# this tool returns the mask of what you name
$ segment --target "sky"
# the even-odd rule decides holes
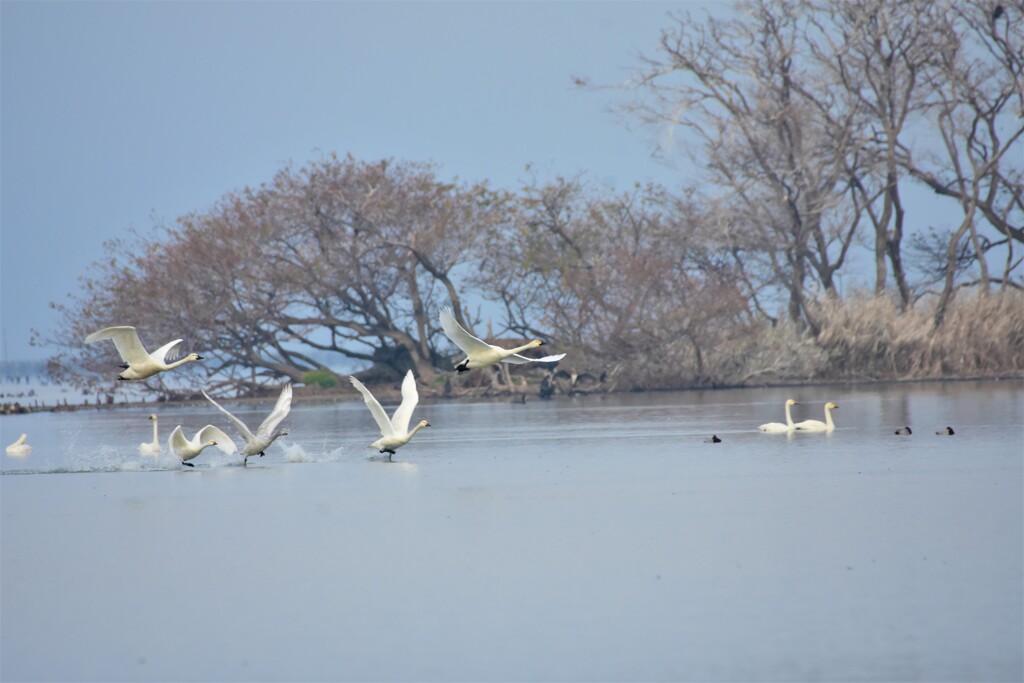
[[[0,3],[0,312],[5,359],[44,359],[54,350],[29,346],[30,330],[50,331],[59,321],[49,304],[73,294],[109,239],[148,232],[189,212],[206,210],[226,193],[267,181],[288,162],[300,165],[331,151],[367,160],[435,161],[441,177],[488,181],[499,187],[516,187],[530,164],[544,177],[583,173],[587,179],[624,189],[639,181],[673,182],[681,172],[651,155],[655,133],[624,120],[613,108],[625,95],[613,89],[581,89],[572,83],[577,76],[602,84],[621,82],[640,66],[640,54],[651,54],[672,10],[722,11],[717,3],[679,2],[9,2]]]

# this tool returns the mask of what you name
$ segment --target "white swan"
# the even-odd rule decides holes
[[[797,401],[793,399],[788,399],[785,405],[786,423],[771,422],[760,425],[759,429],[766,432],[777,433],[790,432],[796,428],[791,416],[791,406],[797,405]]]
[[[408,427],[412,414],[418,402],[418,393],[411,369],[406,375],[401,386],[402,400],[390,420],[380,404],[360,381],[354,377],[350,377],[351,383],[362,395],[366,404],[381,430],[382,438],[368,445],[383,453],[387,453],[389,462],[397,449],[409,442],[413,435],[422,428],[431,426],[428,421],[422,419],[410,432]]]
[[[237,448],[233,441],[220,429],[212,425],[205,425],[191,440],[187,440],[179,424],[172,432],[168,440],[169,451],[181,459],[183,465],[191,467],[194,465],[186,461],[192,460],[208,447],[215,446],[227,454],[232,454],[236,452]]]
[[[89,343],[109,339],[113,341],[124,363],[120,367],[125,370],[118,376],[118,380],[134,380],[145,379],[159,373],[193,361],[202,360],[201,356],[195,353],[190,354],[181,359],[167,364],[166,359],[170,351],[184,340],[178,339],[164,345],[151,354],[147,352],[141,343],[135,328],[131,326],[113,326],[93,333],[86,337],[85,342]]]
[[[472,369],[485,367],[501,362],[516,364],[522,364],[532,362],[554,362],[562,359],[566,354],[559,354],[538,358],[528,358],[518,353],[544,344],[541,340],[534,340],[524,345],[510,349],[506,349],[489,344],[467,332],[456,320],[450,308],[440,309],[440,323],[445,333],[452,342],[468,355],[454,367],[460,373]]]
[[[139,446],[139,451],[141,454],[158,456],[161,452],[161,447],[158,438],[158,422],[156,414],[151,414],[148,419],[153,422],[153,438],[152,442],[142,442]]]
[[[810,420],[806,420],[795,424],[795,429],[801,431],[810,431],[819,432],[823,431],[830,432],[834,431],[835,427],[831,413],[831,410],[839,408],[834,402],[827,402],[824,407],[826,421]]]
[[[204,391],[201,392],[209,401],[229,418],[245,441],[245,445],[240,453],[244,456],[243,464],[247,464],[247,458],[252,455],[263,456],[265,450],[278,438],[288,433],[283,429],[273,432],[290,411],[292,396],[292,384],[286,384],[283,388],[273,409],[269,415],[259,426],[254,434],[245,423],[221,406]]]
[[[12,456],[25,456],[32,452],[32,446],[25,443],[28,434],[22,434],[16,441],[6,447],[6,454]]]

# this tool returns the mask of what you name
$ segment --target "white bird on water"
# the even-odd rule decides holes
[[[538,358],[530,358],[520,355],[520,352],[543,345],[542,340],[534,340],[521,346],[510,349],[505,349],[485,342],[466,331],[456,320],[450,308],[441,308],[439,316],[441,325],[449,339],[468,356],[455,366],[456,371],[461,373],[472,369],[485,367],[501,362],[516,364],[523,364],[533,362],[555,362],[561,360],[566,354],[559,354]]]
[[[113,326],[93,333],[86,337],[85,342],[89,343],[109,339],[113,341],[118,352],[124,362],[120,367],[125,371],[118,376],[118,380],[137,380],[144,379],[187,363],[203,359],[200,355],[193,353],[171,363],[167,362],[169,352],[184,340],[178,339],[164,345],[151,354],[145,350],[134,327],[130,326]]]
[[[823,422],[818,420],[806,420],[795,424],[795,429],[800,431],[827,432],[832,432],[836,428],[831,414],[831,410],[838,409],[838,405],[833,402],[827,402],[824,407],[826,421]]]
[[[153,438],[152,442],[142,442],[139,446],[139,453],[146,455],[151,455],[158,456],[161,452],[161,447],[158,438],[158,419],[155,414],[151,414],[148,419],[153,422]]]
[[[32,446],[25,443],[28,434],[21,434],[21,436],[14,442],[6,447],[6,454],[12,456],[25,456],[32,452]]]
[[[798,404],[795,399],[788,399],[785,405],[786,423],[771,422],[760,425],[759,429],[764,432],[779,433],[790,432],[796,428],[791,416],[791,407]]]
[[[411,369],[406,375],[401,386],[402,401],[390,419],[380,404],[360,381],[354,377],[350,377],[351,383],[362,395],[381,431],[383,437],[368,445],[383,453],[387,453],[389,461],[398,448],[408,443],[415,433],[422,428],[431,426],[427,420],[421,420],[410,432],[408,428],[412,414],[418,402],[418,393]]]
[[[176,456],[181,459],[183,465],[194,467],[189,461],[198,456],[202,451],[211,446],[215,446],[222,451],[228,454],[236,453],[237,448],[233,441],[220,429],[212,425],[206,425],[190,440],[186,439],[181,426],[177,425],[172,432],[168,440],[169,451]]]
[[[241,453],[244,457],[243,464],[247,464],[247,457],[257,454],[261,457],[265,455],[265,450],[278,438],[288,434],[285,430],[274,431],[280,423],[288,414],[290,410],[292,397],[292,387],[290,383],[284,386],[273,409],[266,419],[260,424],[255,433],[250,430],[244,422],[224,408],[213,399],[205,391],[201,391],[206,399],[226,415],[235,426],[245,442]]]

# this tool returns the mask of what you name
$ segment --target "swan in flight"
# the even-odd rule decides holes
[[[810,431],[819,432],[823,431],[830,432],[834,431],[835,427],[831,413],[831,410],[837,409],[838,405],[833,402],[829,402],[824,405],[825,417],[826,418],[824,422],[817,420],[806,420],[795,424],[795,429],[802,431]]]
[[[25,456],[32,452],[32,446],[25,443],[28,434],[22,434],[16,441],[6,447],[6,454],[12,456]]]
[[[165,362],[169,352],[184,340],[178,339],[164,345],[151,354],[145,350],[134,327],[130,326],[113,326],[93,333],[86,337],[85,342],[89,343],[109,339],[113,341],[119,354],[124,362],[120,367],[125,370],[118,376],[118,380],[141,380],[192,361],[202,360],[201,356],[195,353],[190,354],[179,360],[169,363]]]
[[[402,401],[390,419],[380,404],[360,381],[354,377],[350,377],[351,383],[362,395],[366,404],[381,430],[382,437],[368,446],[387,454],[389,462],[398,448],[408,443],[415,433],[422,428],[431,426],[428,421],[422,419],[410,432],[408,428],[413,411],[418,402],[418,393],[411,369],[406,375],[401,386]]]
[[[201,392],[210,402],[228,417],[245,441],[241,453],[244,457],[243,464],[246,464],[248,456],[257,455],[263,457],[267,448],[278,438],[288,433],[283,429],[274,431],[280,423],[288,414],[290,410],[292,397],[292,387],[290,383],[284,386],[273,409],[266,419],[261,423],[254,434],[245,423],[220,405],[204,391]]]
[[[236,453],[237,448],[233,441],[220,429],[212,425],[205,425],[191,440],[187,440],[179,424],[172,432],[168,440],[169,451],[181,459],[183,465],[194,467],[188,461],[194,459],[207,447],[214,446],[228,454]]]
[[[797,401],[793,399],[788,399],[785,404],[786,423],[771,422],[760,425],[759,430],[766,432],[777,433],[790,432],[796,428],[791,416],[791,406],[797,405]]]
[[[506,349],[489,344],[467,332],[456,320],[450,308],[445,307],[440,310],[440,323],[447,337],[468,356],[455,366],[456,371],[460,373],[472,369],[485,367],[501,362],[516,364],[523,364],[531,362],[555,362],[565,357],[565,353],[536,358],[530,358],[520,355],[520,352],[543,345],[542,340],[534,340],[524,345],[510,349]]]
[[[161,452],[161,447],[158,438],[158,422],[156,414],[151,414],[148,419],[153,422],[153,438],[152,442],[142,442],[139,446],[139,451],[141,454],[158,456]]]

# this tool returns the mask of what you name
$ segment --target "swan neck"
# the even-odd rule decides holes
[[[506,350],[505,352],[506,356],[516,354],[536,347],[535,343],[531,342],[521,346]]]
[[[786,419],[787,426],[790,428],[794,428],[794,423],[791,416],[791,404],[787,402],[785,407]]]
[[[833,420],[831,413],[831,408],[825,407],[826,426],[828,430],[833,430],[835,426]]]

